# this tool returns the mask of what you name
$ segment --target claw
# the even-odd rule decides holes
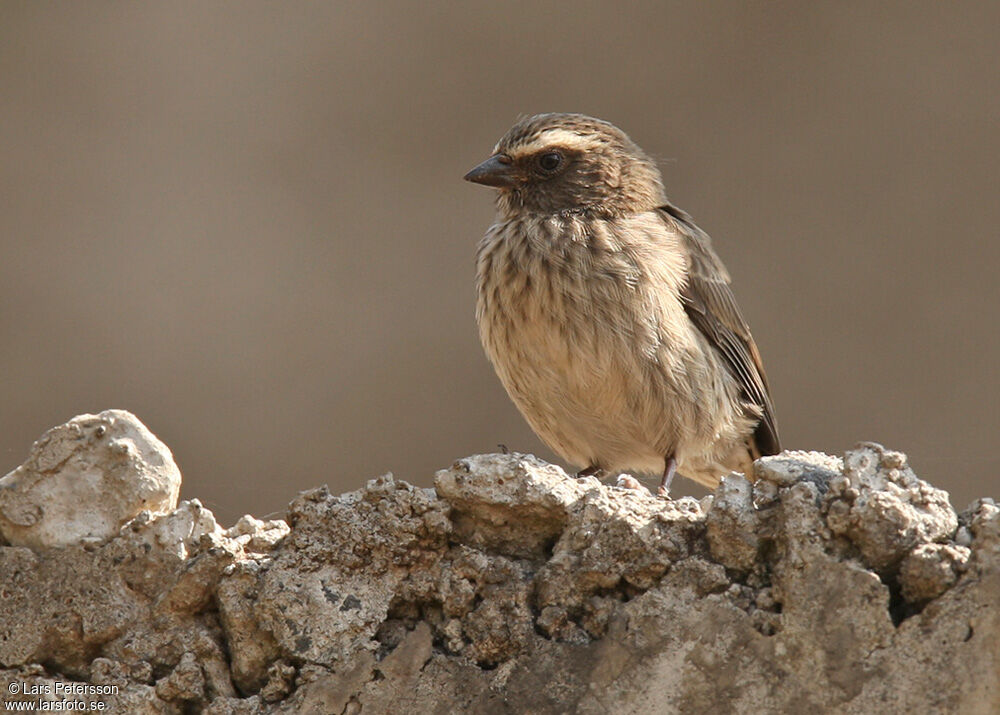
[[[669,456],[666,460],[665,468],[662,476],[660,484],[657,490],[657,495],[662,498],[669,498],[669,492],[671,484],[676,472],[676,461],[673,456]]]
[[[616,481],[616,486],[620,488],[644,492],[647,496],[650,494],[648,489],[632,476],[628,474],[620,474]]]

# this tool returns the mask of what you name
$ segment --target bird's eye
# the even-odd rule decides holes
[[[548,152],[541,155],[538,161],[539,165],[544,171],[551,172],[557,169],[562,164],[562,156],[556,152]]]

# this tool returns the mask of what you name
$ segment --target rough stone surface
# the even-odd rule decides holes
[[[756,462],[752,481],[733,474],[711,498],[667,500],[569,475],[526,454],[482,455],[461,460],[437,475],[435,489],[419,489],[386,475],[338,497],[323,488],[303,493],[290,504],[286,521],[261,521],[247,516],[226,530],[195,500],[164,514],[143,511],[111,537],[52,548],[0,546],[0,700],[104,702],[111,712],[236,714],[408,712],[435,713],[893,712],[1000,713],[1000,508],[983,498],[957,516],[942,492],[917,479],[899,453],[866,443],[840,458],[794,451]]]
[[[117,534],[120,527],[144,511],[162,515],[177,505],[181,476],[169,450],[134,415],[122,410],[108,410],[96,415],[82,415],[50,430],[35,442],[27,461],[0,480],[0,533],[9,544],[36,548],[64,546],[89,540],[107,539]]]

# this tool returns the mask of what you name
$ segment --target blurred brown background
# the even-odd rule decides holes
[[[132,410],[171,447],[185,476],[183,497],[200,497],[227,523],[246,510],[260,515],[281,509],[298,490],[325,483],[345,491],[386,470],[423,486],[456,458],[505,445],[551,458],[510,404],[480,349],[473,317],[473,248],[494,215],[489,191],[460,181],[521,112],[581,111],[614,121],[661,161],[670,195],[714,237],[765,357],[786,447],[840,452],[864,438],[906,451],[919,474],[950,490],[959,509],[976,496],[1000,493],[995,440],[998,422],[1000,161],[1000,3],[618,3],[575,5],[533,2],[461,4],[3,2],[0,6],[0,474],[22,462],[33,438],[78,413],[116,407]],[[683,481],[677,494],[699,492]]]

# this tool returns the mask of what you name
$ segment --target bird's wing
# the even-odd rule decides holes
[[[712,248],[709,236],[696,226],[689,215],[668,203],[660,209],[682,236],[690,261],[686,285],[682,293],[683,303],[689,318],[727,362],[748,400],[760,407],[763,415],[754,435],[755,445],[762,456],[780,453],[779,437],[768,385],[760,354],[732,293],[727,270]]]

